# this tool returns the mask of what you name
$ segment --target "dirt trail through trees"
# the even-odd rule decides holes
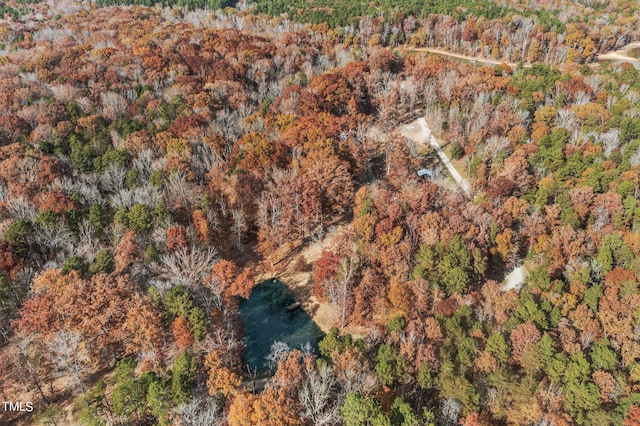
[[[496,65],[505,64],[512,68],[517,68],[519,64],[480,56],[473,56],[450,52],[446,50],[435,48],[412,48],[406,50],[412,50],[418,52],[425,52],[453,59],[458,59],[472,63],[478,63],[484,65]],[[630,55],[631,49],[640,49],[640,42],[633,42],[620,49],[597,55],[597,62],[620,61],[633,63],[636,67],[640,67],[640,60]],[[522,67],[529,68],[534,64],[524,63]]]
[[[469,197],[471,197],[471,187],[469,181],[461,175],[452,163],[450,159],[442,149],[429,128],[424,117],[420,117],[412,122],[404,125],[399,128],[401,134],[410,140],[416,143],[433,147],[440,159],[447,169],[450,175],[462,191]],[[527,270],[523,265],[511,271],[505,278],[504,286],[502,287],[503,291],[507,291],[513,288],[517,290],[521,287],[527,274]]]
[[[471,187],[467,179],[463,178],[461,174],[456,169],[447,155],[441,148],[439,142],[436,140],[428,126],[424,117],[421,117],[416,120],[399,128],[401,134],[410,140],[416,143],[431,146],[436,152],[444,166],[446,167],[449,173],[459,187],[467,196],[471,196]]]
[[[449,58],[459,59],[473,63],[479,63],[483,65],[490,65],[488,66],[496,65],[505,64],[512,68],[517,68],[518,64],[501,60],[493,59],[480,56],[471,56],[462,54],[454,53],[445,50],[434,48],[414,48],[410,49],[418,52],[425,52],[434,54],[442,56]],[[532,66],[531,64],[523,64],[524,67],[528,68]]]
[[[640,48],[640,42],[633,42],[620,49],[615,51],[611,51],[603,54],[598,55],[598,61],[622,61],[635,63],[636,67],[640,66],[640,61],[636,58],[630,55],[631,50]]]

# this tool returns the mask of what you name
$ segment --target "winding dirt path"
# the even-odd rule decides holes
[[[640,61],[634,57],[629,54],[632,49],[640,48],[640,42],[633,42],[616,51],[611,51],[603,54],[599,54],[597,58],[598,62],[605,61],[621,61],[634,63],[636,66],[640,66]]]
[[[477,63],[485,65],[496,65],[505,64],[514,69],[518,67],[516,63],[478,56],[473,56],[451,52],[443,49],[435,48],[410,48],[406,47],[405,50],[409,51],[424,52],[439,55],[448,58],[464,60],[473,63]],[[604,53],[597,56],[596,62],[619,61],[633,63],[636,67],[640,67],[640,59],[629,55],[629,50],[636,48],[640,48],[640,42],[632,42],[620,49]],[[532,63],[523,63],[523,67],[528,68],[532,67]],[[561,70],[564,64],[558,66]]]
[[[477,56],[473,56],[455,53],[445,50],[437,48],[407,48],[407,50],[430,53],[450,58],[460,59],[474,63],[477,63],[485,65],[498,65],[505,64],[514,69],[518,67],[517,63],[483,57],[479,55]],[[533,65],[528,63],[523,63],[523,67],[529,68]]]

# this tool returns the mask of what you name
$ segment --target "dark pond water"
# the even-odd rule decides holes
[[[268,363],[265,358],[270,352],[272,343],[276,341],[285,342],[291,349],[299,349],[308,342],[316,351],[318,341],[323,337],[323,333],[312,320],[306,312],[299,308],[289,313],[286,307],[296,302],[286,286],[276,279],[272,279],[257,285],[247,300],[241,302],[239,309],[239,314],[244,324],[246,348],[243,355],[245,361],[253,371],[263,372],[268,369]]]

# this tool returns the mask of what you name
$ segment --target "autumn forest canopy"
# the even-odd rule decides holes
[[[237,2],[218,0],[59,2],[1,2],[0,8],[0,146],[0,395],[3,401],[33,401],[34,412],[0,411],[1,424],[298,426],[303,425],[635,425],[640,423],[640,72],[632,62],[598,62],[598,55],[640,40],[637,3],[628,1],[394,1],[292,0]],[[247,369],[245,331],[238,309],[262,280],[279,277],[324,332],[315,349],[274,342],[260,375]],[[444,151],[405,138],[402,127],[421,116]],[[495,61],[494,66],[450,60],[428,53],[429,48]],[[445,155],[471,188],[464,192],[437,155]],[[522,270],[524,281],[505,285],[505,275]]]

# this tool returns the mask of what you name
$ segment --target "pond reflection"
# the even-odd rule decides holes
[[[317,343],[323,336],[322,332],[305,311],[295,306],[295,300],[289,289],[282,283],[276,279],[272,279],[257,285],[247,300],[240,303],[239,314],[244,324],[246,348],[243,355],[245,363],[249,365],[252,371],[262,372],[268,369],[268,363],[265,358],[269,353],[273,342],[281,341],[287,344],[291,349],[299,349],[308,342],[314,350],[317,350]],[[290,312],[286,307],[293,308]]]

